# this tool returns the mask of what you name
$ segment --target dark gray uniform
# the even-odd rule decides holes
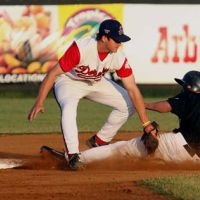
[[[179,127],[176,131],[181,132],[183,136],[189,145],[191,147],[197,150],[197,151],[200,150],[200,93],[196,93],[186,90],[185,90],[174,97],[168,99],[168,101],[172,108],[171,112],[178,116],[179,120],[180,120]]]

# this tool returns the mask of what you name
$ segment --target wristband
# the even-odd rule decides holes
[[[143,128],[144,128],[150,124],[151,124],[151,121],[148,121],[142,124]]]

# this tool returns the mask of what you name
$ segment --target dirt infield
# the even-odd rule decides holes
[[[151,191],[138,186],[135,181],[147,178],[165,176],[200,174],[199,166],[192,165],[187,163],[180,166],[176,165],[167,165],[161,162],[143,161],[136,161],[131,159],[111,160],[89,165],[83,171],[72,172],[66,169],[65,164],[55,160],[47,156],[45,158],[40,155],[40,148],[42,145],[46,145],[54,147],[60,150],[63,148],[62,134],[51,134],[49,135],[32,135],[4,136],[0,136],[0,158],[6,158],[21,159],[26,163],[24,168],[16,169],[8,169],[0,170],[0,200],[51,200],[60,200],[64,199],[77,200],[91,199],[100,200],[119,200],[128,200],[132,199],[139,200],[153,199],[160,200],[167,200],[169,198],[158,195]],[[85,140],[92,135],[88,134],[80,134],[80,149],[82,150],[87,148],[85,145]],[[136,134],[126,133],[117,135],[113,142],[119,140],[132,138]]]

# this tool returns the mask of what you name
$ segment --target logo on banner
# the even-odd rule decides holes
[[[188,25],[184,25],[182,29],[183,30],[182,34],[176,34],[170,35],[169,32],[168,27],[160,27],[159,30],[159,34],[158,43],[154,52],[154,54],[151,60],[154,63],[162,62],[165,63],[170,63],[168,62],[177,63],[183,62],[181,63],[193,63],[197,62],[198,56],[198,45],[197,36],[193,35],[189,32],[189,27]]]
[[[65,23],[64,29],[63,31],[63,35],[66,35],[66,40],[70,41],[71,40],[78,39],[82,37],[89,36],[95,36],[98,30],[100,22],[106,19],[114,18],[111,14],[104,10],[97,8],[86,8],[88,9],[83,9],[78,11],[69,18]]]

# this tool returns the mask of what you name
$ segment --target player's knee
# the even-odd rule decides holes
[[[126,120],[131,116],[132,116],[135,111],[134,107],[132,106],[127,107],[129,106],[122,106],[124,107],[120,107],[119,111],[120,115],[120,118],[124,120]]]
[[[66,103],[61,104],[62,116],[64,115],[71,116],[71,117],[75,115],[76,115],[77,111],[77,103],[75,102],[68,103],[64,102]]]
[[[122,115],[124,119],[127,119],[132,116],[135,112],[135,108],[132,106],[128,106],[130,107],[124,107],[126,108],[122,110]]]
[[[121,112],[126,113],[125,115],[127,115],[127,118],[131,116],[135,113],[135,108],[130,100],[128,102],[128,99],[124,105],[122,105],[122,107],[120,109]]]
[[[130,116],[129,110],[127,108],[127,110],[120,113],[120,116],[119,121],[121,121],[125,122]]]

